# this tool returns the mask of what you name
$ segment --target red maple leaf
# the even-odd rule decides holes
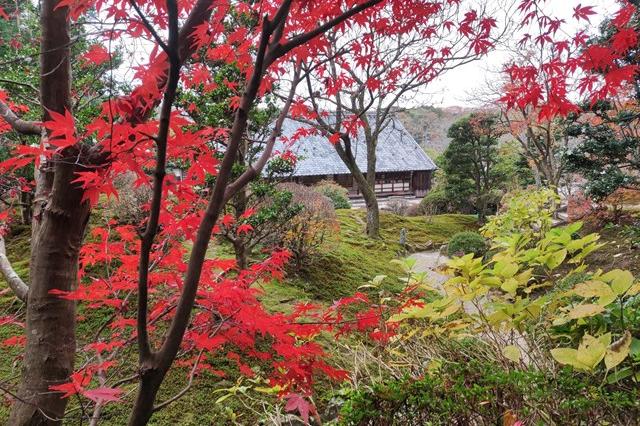
[[[111,56],[109,52],[103,45],[99,44],[93,44],[89,49],[82,57],[86,65],[91,64],[96,65],[100,65],[110,60]]]
[[[297,411],[305,423],[309,425],[309,416],[310,412],[315,414],[315,407],[310,403],[302,396],[298,394],[290,394],[286,396],[287,402],[285,410],[289,412],[293,412]]]
[[[253,229],[252,225],[248,224],[245,223],[237,227],[237,234],[240,235],[244,233],[246,234],[253,231],[254,227]]]
[[[573,8],[574,12],[573,17],[578,20],[582,19],[588,21],[586,22],[590,22],[589,16],[594,15],[597,13],[593,10],[593,6],[583,6],[579,4],[575,7]]]
[[[334,145],[338,143],[339,142],[341,137],[340,133],[337,132],[330,135],[329,140],[330,143]]]
[[[71,381],[69,382],[58,385],[53,385],[49,386],[50,390],[62,393],[64,394],[60,398],[67,398],[76,394],[83,392],[85,387],[90,383],[92,378],[90,374],[86,371],[80,371],[72,374],[71,377]]]
[[[50,131],[49,143],[56,146],[60,149],[62,149],[76,144],[77,140],[75,136],[75,124],[74,119],[69,110],[65,110],[64,115],[55,111],[49,111],[49,113],[51,120],[44,122],[42,125]]]
[[[221,222],[225,227],[229,227],[235,223],[235,218],[232,216],[234,215],[227,214],[222,218]]]
[[[124,391],[122,389],[116,388],[101,387],[94,389],[88,390],[81,392],[82,395],[95,402],[115,402],[120,401],[120,397]]]

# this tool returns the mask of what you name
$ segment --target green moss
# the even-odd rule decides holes
[[[15,225],[17,226],[12,226],[9,232],[5,237],[7,256],[11,263],[15,271],[23,280],[28,281],[29,277],[30,247],[31,232],[30,227],[22,225]],[[5,283],[4,278],[2,278],[2,282]]]
[[[5,237],[7,256],[17,274],[24,280],[28,280],[29,274],[30,244],[30,228],[23,226],[13,226]],[[0,345],[0,380],[10,387],[16,386],[20,375],[20,357],[22,353],[22,348],[18,346],[6,346]],[[24,312],[24,304],[15,297],[11,291],[3,291],[0,297],[0,316],[16,316],[20,318]],[[0,343],[7,339],[22,334],[22,328],[12,325],[5,325],[0,328]],[[5,404],[0,404],[0,423],[4,424],[7,420],[9,415],[9,406]],[[3,277],[0,277],[0,290],[7,289],[7,284]]]
[[[397,274],[397,268],[390,264],[390,260],[407,254],[400,244],[400,234],[403,227],[407,232],[407,247],[413,251],[437,249],[448,241],[451,236],[461,231],[478,229],[474,216],[460,215],[444,215],[429,217],[406,217],[388,213],[381,213],[381,238],[376,240],[368,239],[364,233],[365,221],[365,212],[361,210],[339,210],[337,214],[340,221],[340,233],[333,240],[328,242],[326,250],[314,260],[311,266],[300,274],[299,279],[294,282],[317,300],[330,301],[352,294],[360,286],[376,275],[388,275],[391,279],[386,282],[391,286]]]

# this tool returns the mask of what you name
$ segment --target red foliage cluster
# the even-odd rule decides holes
[[[283,1],[267,0],[248,2],[215,1],[210,6],[213,15],[188,34],[177,35],[188,40],[176,58],[168,55],[165,41],[151,27],[163,32],[170,30],[168,2],[157,0],[138,2],[126,0],[61,0],[57,7],[70,9],[70,19],[77,20],[86,10],[95,9],[102,18],[122,24],[106,32],[106,40],[115,37],[154,40],[156,47],[150,54],[148,64],[135,68],[136,88],[127,94],[104,101],[98,114],[82,129],[70,111],[47,111],[50,119],[43,123],[49,135],[36,146],[22,145],[1,166],[5,172],[44,160],[55,162],[62,153],[74,148],[98,165],[77,171],[73,182],[84,188],[84,201],[96,206],[101,196],[118,196],[112,180],[125,173],[135,173],[138,185],[152,185],[150,172],[157,164],[158,134],[163,122],[154,113],[165,95],[171,65],[181,60],[179,80],[184,90],[212,91],[218,86],[205,63],[234,64],[245,82],[258,77],[257,97],[268,94],[295,65],[307,60],[322,83],[324,95],[331,97],[347,87],[387,96],[408,80],[419,84],[436,78],[454,53],[454,44],[430,48],[430,41],[446,33],[454,33],[465,55],[482,55],[492,47],[491,36],[496,20],[467,9],[454,20],[438,20],[444,10],[459,9],[461,1],[385,0],[376,3],[334,27],[337,34],[361,34],[346,45],[354,60],[336,59],[341,72],[331,72],[315,58],[331,55],[331,44],[317,23],[330,22],[346,10],[365,4],[358,0],[330,1],[292,0],[285,24],[271,29],[270,22],[277,22]],[[195,372],[205,371],[224,376],[215,366],[223,359],[234,365],[244,376],[263,375],[288,398],[286,407],[307,417],[315,412],[304,397],[312,391],[316,373],[343,381],[347,374],[330,366],[323,348],[314,340],[321,333],[364,333],[377,342],[386,342],[396,330],[385,319],[412,301],[411,290],[399,297],[394,306],[377,305],[361,292],[336,302],[328,308],[300,303],[291,313],[269,312],[260,301],[262,282],[281,278],[290,254],[276,249],[266,260],[240,271],[231,259],[208,258],[199,274],[196,301],[181,347],[181,364],[191,366]],[[183,291],[191,243],[195,242],[211,191],[210,181],[221,173],[218,148],[233,139],[232,130],[187,120],[188,114],[170,105],[164,123],[169,122],[166,150],[166,163],[188,165],[184,179],[162,178],[157,234],[153,234],[147,285],[149,300],[146,323],[154,347],[163,345],[164,331],[170,326]],[[80,394],[94,401],[117,401],[121,391],[102,383],[107,370],[117,365],[123,349],[137,341],[137,312],[132,303],[139,289],[141,238],[147,223],[123,225],[109,219],[101,226],[95,226],[81,251],[78,289],[54,292],[57,297],[83,302],[87,308],[109,312],[94,341],[85,343],[91,360],[72,376],[70,382],[50,386],[65,397]],[[574,111],[569,77],[579,75],[578,89],[596,99],[615,93],[637,73],[637,65],[619,65],[618,59],[637,44],[637,30],[629,23],[636,8],[625,1],[611,23],[617,34],[605,45],[589,44],[583,31],[568,39],[557,39],[562,22],[543,13],[538,0],[522,0],[523,25],[535,23],[540,34],[525,37],[522,44],[552,45],[553,57],[538,67],[513,64],[507,70],[511,82],[503,99],[510,106],[538,108],[541,120]],[[407,33],[414,34],[420,48],[386,68],[385,40]],[[255,72],[257,47],[265,30],[280,34],[283,44],[270,45],[264,74]],[[235,94],[230,105],[244,117],[257,95],[247,96],[245,84],[226,80],[222,83]],[[82,57],[80,64],[103,64],[112,56],[102,45],[94,43]],[[185,0],[177,3],[179,22],[185,22],[199,2]],[[363,124],[359,116],[345,117],[341,131],[355,135]],[[317,118],[308,106],[296,100],[291,108],[291,115],[310,119]],[[381,73],[358,83],[351,69],[383,68]],[[592,7],[579,5],[574,10],[574,18],[587,21],[593,13]],[[229,25],[231,15],[255,23],[244,26]],[[0,90],[0,99],[15,113],[25,112],[10,102]],[[297,46],[295,41],[306,34],[316,34]],[[8,122],[0,121],[0,132],[10,130]],[[231,218],[222,216],[221,223],[229,226]],[[91,385],[95,377],[102,384],[96,388]],[[248,225],[237,232],[251,233]],[[339,132],[329,138],[338,143]],[[19,344],[18,339],[3,344]],[[8,18],[1,8],[0,17]]]
[[[544,11],[544,0],[523,0],[518,8],[523,14],[522,26],[532,25],[538,33],[534,35],[527,33],[519,43],[521,49],[549,50],[544,60],[535,65],[519,63],[514,63],[505,68],[509,83],[501,100],[510,108],[516,107],[520,109],[531,107],[538,110],[538,118],[542,121],[552,119],[557,116],[564,116],[579,109],[571,98],[574,91],[594,102],[617,94],[624,90],[628,84],[632,83],[638,71],[638,64],[620,61],[624,55],[637,47],[638,34],[631,21],[637,8],[626,0],[620,1],[620,8],[609,23],[613,36],[604,43],[589,42],[589,37],[584,30],[567,37],[564,29],[565,21],[548,15]],[[578,4],[574,9],[573,17],[578,21],[583,20],[589,23],[589,17],[595,14],[594,7]]]

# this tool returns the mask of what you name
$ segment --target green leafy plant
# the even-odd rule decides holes
[[[481,230],[482,234],[487,238],[492,239],[503,237],[508,237],[514,234],[521,234],[525,237],[534,237],[543,234],[550,229],[553,222],[553,215],[559,203],[559,198],[556,192],[551,189],[545,188],[537,190],[519,190],[506,194],[502,201],[503,206],[498,214],[490,219]]]
[[[640,306],[640,284],[629,271],[617,269],[606,272],[600,270],[589,271],[585,259],[602,246],[597,234],[580,234],[582,223],[578,222],[562,227],[550,228],[551,207],[545,208],[547,198],[544,192],[535,192],[531,203],[521,194],[511,199],[506,210],[491,220],[485,228],[485,235],[492,235],[490,256],[481,259],[472,253],[449,260],[447,273],[450,277],[440,290],[433,288],[421,303],[415,303],[391,318],[390,322],[411,323],[409,334],[417,333],[415,321],[424,322],[423,335],[451,338],[472,337],[487,346],[492,357],[508,365],[545,365],[552,360],[610,383],[640,380],[640,341],[637,334],[640,324],[637,313]],[[527,205],[537,203],[540,208],[531,210]],[[504,224],[511,232],[500,229],[496,224]]]
[[[315,186],[315,189],[322,194],[330,199],[335,209],[350,209],[351,207],[348,196],[348,190],[345,188],[333,182],[329,181],[322,181]]]

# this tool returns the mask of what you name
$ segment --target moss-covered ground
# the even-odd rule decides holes
[[[475,220],[472,216],[450,215],[427,217],[404,217],[383,213],[381,217],[381,239],[373,240],[364,237],[364,212],[357,210],[339,210],[340,231],[330,236],[322,250],[314,258],[308,267],[296,274],[292,274],[284,281],[264,284],[263,303],[271,310],[286,311],[297,302],[307,300],[327,303],[355,292],[358,287],[377,275],[397,276],[398,270],[389,262],[411,250],[438,248],[457,232],[476,228]],[[255,392],[250,396],[225,399],[223,403],[215,403],[223,393],[219,390],[235,386],[235,370],[223,360],[218,367],[229,373],[225,379],[206,373],[197,379],[189,392],[181,399],[155,414],[150,424],[190,426],[216,424],[254,424],[275,400]],[[21,277],[28,279],[30,229],[26,227],[14,227],[6,237],[7,254],[16,271]],[[13,346],[0,346],[0,384],[7,387],[14,386],[19,376],[21,348]],[[125,403],[108,405],[102,415],[102,425],[124,425],[135,389],[135,384],[123,385],[126,392]],[[24,305],[12,296],[4,281],[0,281],[0,316],[24,315]],[[176,367],[168,377],[161,391],[160,400],[175,394],[183,388],[187,380],[188,371]],[[86,341],[91,334],[104,320],[104,313],[86,311],[87,315],[78,325],[79,340]],[[17,326],[0,326],[0,342],[21,332]],[[131,365],[118,373],[125,377],[135,369],[136,353],[132,349],[127,356]],[[79,421],[80,414],[76,404],[72,401],[69,424]],[[6,401],[0,404],[0,423],[6,423],[9,409]],[[407,245],[403,248],[399,242],[402,228],[407,232]],[[213,247],[211,253],[229,254],[226,247]],[[326,345],[331,345],[331,339],[322,339]]]
[[[406,254],[406,250],[412,251],[431,249],[439,249],[454,233],[477,228],[476,222],[473,216],[459,215],[444,215],[428,217],[405,217],[387,213],[381,213],[381,238],[377,240],[368,239],[364,234],[365,219],[363,210],[339,210],[340,233],[327,243],[327,249],[320,253],[307,270],[301,272],[294,282],[315,299],[330,301],[351,294],[356,288],[377,275],[395,276],[399,270],[389,262]],[[407,231],[407,247],[400,246],[400,235],[403,228]]]

